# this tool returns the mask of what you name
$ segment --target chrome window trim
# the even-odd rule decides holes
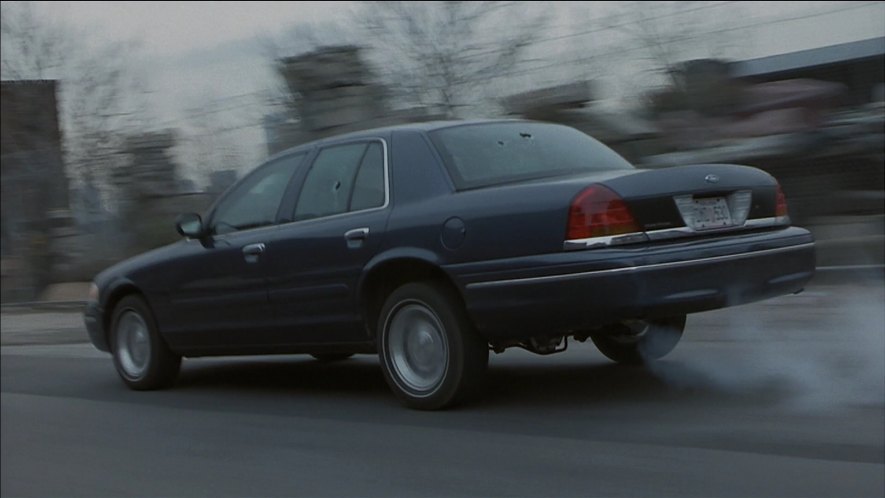
[[[638,242],[668,240],[696,235],[717,234],[735,232],[748,229],[781,226],[789,225],[789,217],[768,217],[747,220],[743,225],[716,229],[698,231],[687,226],[642,232],[633,232],[625,234],[578,239],[566,240],[563,246],[564,250],[575,250],[614,246],[618,245]]]
[[[278,229],[281,224],[272,224],[263,226],[223,233],[224,234],[213,234],[209,236],[215,241],[222,240],[226,240],[237,237],[241,234],[252,234]],[[201,238],[194,238],[186,237],[187,242],[194,241],[201,241]]]
[[[512,284],[517,285],[529,283],[568,280],[586,277],[591,277],[621,273],[629,273],[664,268],[671,268],[723,261],[736,260],[770,254],[800,250],[813,247],[815,243],[811,242],[791,246],[768,249],[757,251],[682,261],[633,266],[565,274],[509,279],[470,283],[465,286],[469,289],[498,286]]]
[[[307,223],[323,220],[333,219],[346,216],[373,211],[383,210],[389,207],[391,198],[390,193],[389,151],[386,139],[379,137],[363,138],[320,146],[317,155],[324,149],[337,146],[347,145],[355,143],[368,143],[376,141],[382,144],[384,164],[384,178],[385,200],[382,206],[347,212],[304,220],[291,221],[230,232],[218,235],[213,235],[213,238],[217,238],[226,237],[235,234],[241,234],[254,233],[261,230],[276,229],[283,226],[290,226],[294,224]],[[274,158],[278,159],[283,156]]]

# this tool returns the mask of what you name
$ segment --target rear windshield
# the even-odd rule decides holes
[[[511,123],[486,123],[471,125],[463,125],[431,131],[429,135],[442,156],[456,187],[461,190],[524,180],[606,170],[633,169],[632,165],[611,149],[580,131],[567,126],[543,123],[515,122]]]

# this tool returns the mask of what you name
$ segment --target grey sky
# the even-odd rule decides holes
[[[51,18],[97,29],[109,39],[141,39],[148,55],[164,56],[185,54],[195,50],[211,48],[229,41],[246,39],[298,23],[328,20],[344,15],[352,2],[319,1],[278,2],[93,2],[34,2],[43,13]]]
[[[43,15],[97,30],[108,39],[142,39],[148,55],[175,55],[216,46],[228,41],[249,39],[301,23],[344,19],[354,2],[334,2],[298,1],[294,2],[34,2]],[[792,46],[814,43],[816,37],[863,37],[885,24],[884,10],[885,2],[826,2],[715,2],[709,13],[710,17],[727,16],[737,4],[748,18],[763,20],[796,14],[822,12],[838,7],[866,7],[844,15],[793,22],[783,30],[784,36],[779,39],[785,50],[792,50]],[[575,20],[572,12],[579,11],[591,18],[605,13],[621,2],[548,2],[560,15],[554,26],[562,27],[566,20]],[[775,44],[766,47],[766,51],[777,51],[781,48]]]
[[[231,133],[224,142],[239,144],[235,156],[241,170],[249,169],[264,156],[264,139],[259,117],[268,110],[260,105],[260,95],[273,85],[268,61],[257,40],[261,37],[279,33],[295,24],[346,20],[354,2],[35,2],[39,15],[86,29],[99,41],[141,40],[155,118],[163,125],[186,129],[194,127],[194,110],[203,121],[230,123]],[[885,2],[722,2],[679,3],[679,8],[703,7],[695,14],[724,40],[720,55],[733,59],[758,57],[857,40],[885,36]],[[641,53],[618,53],[624,44],[622,35],[613,31],[549,42],[540,49],[550,59],[572,61],[548,70],[542,61],[522,77],[508,81],[508,90],[517,91],[544,84],[553,84],[585,76],[599,80],[607,102],[623,102],[623,96],[655,82],[641,73]],[[549,2],[555,16],[542,39],[580,33],[620,6],[618,2]],[[710,56],[708,45],[686,44],[685,58]],[[594,50],[599,53],[614,52],[620,55],[586,63],[586,54]]]

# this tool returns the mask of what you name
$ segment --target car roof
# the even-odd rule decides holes
[[[422,131],[427,132],[445,128],[463,125],[492,123],[507,122],[529,122],[528,120],[518,119],[500,119],[481,119],[459,120],[442,120],[408,123],[369,129],[346,133],[325,138],[316,142],[331,141],[366,135],[373,135],[395,131]]]
[[[313,140],[284,150],[272,156],[268,160],[317,146],[345,140],[374,137],[400,131],[413,131],[430,132],[435,130],[457,126],[481,124],[517,122],[537,122],[529,120],[500,118],[499,119],[442,120],[408,123],[362,130],[340,134]]]

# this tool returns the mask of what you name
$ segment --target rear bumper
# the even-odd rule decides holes
[[[97,302],[88,302],[84,314],[84,322],[91,342],[99,351],[109,352],[110,348],[107,340],[107,336],[104,331],[103,322],[103,314],[102,309]]]
[[[489,264],[486,272],[478,264],[452,269],[462,286],[468,310],[478,329],[491,340],[525,338],[533,335],[560,333],[591,328],[629,318],[648,318],[687,314],[757,301],[802,290],[814,274],[815,252],[812,235],[804,229],[793,227],[782,230],[715,239],[624,249],[590,250],[553,254]]]

